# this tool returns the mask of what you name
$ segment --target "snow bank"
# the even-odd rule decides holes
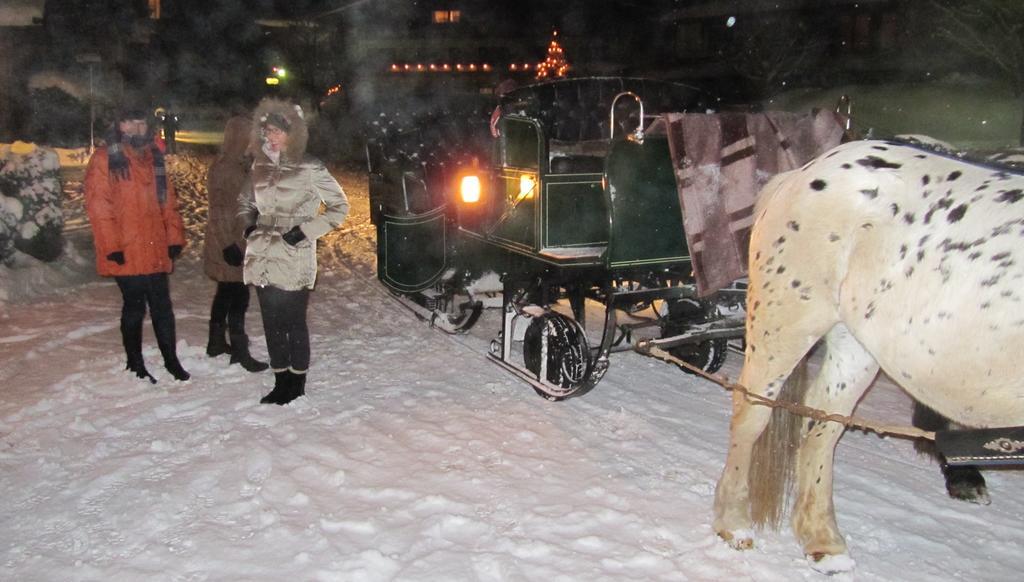
[[[487,345],[500,326],[499,310],[488,310],[469,336],[446,336],[415,319],[375,282],[365,175],[340,174],[353,206],[349,222],[322,243],[321,277],[309,307],[313,357],[306,397],[284,407],[257,404],[273,382],[270,373],[252,374],[203,352],[213,283],[204,277],[193,245],[171,278],[181,360],[193,379],[178,384],[164,371],[148,329],[144,355],[159,383],[154,386],[125,373],[118,329],[120,296],[112,281],[69,276],[46,283],[33,267],[0,273],[5,288],[35,290],[68,284],[65,293],[47,293],[3,312],[0,352],[0,580],[312,581],[710,581],[787,582],[795,580],[930,581],[1016,580],[1024,570],[1022,474],[1011,470],[987,473],[993,504],[979,507],[947,498],[937,465],[916,454],[909,442],[853,432],[843,437],[836,454],[835,505],[857,570],[827,579],[809,567],[790,531],[762,533],[754,550],[738,553],[716,538],[711,527],[714,489],[726,451],[731,396],[717,386],[635,353],[615,354],[603,383],[583,398],[551,404],[486,360]],[[910,402],[890,385],[879,383],[866,397],[857,414],[891,423],[908,422]],[[255,354],[266,357],[256,302],[247,320]],[[739,358],[727,361],[724,373],[736,378]]]

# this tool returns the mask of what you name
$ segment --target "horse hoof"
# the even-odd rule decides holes
[[[990,501],[985,480],[976,467],[970,466],[966,467],[950,467],[945,469],[947,492],[951,498],[983,505],[989,505]]]
[[[748,530],[737,530],[735,531],[719,531],[718,536],[722,539],[732,548],[736,550],[749,550],[754,548],[754,536],[752,531]]]
[[[855,566],[855,561],[847,554],[828,554],[817,552],[806,555],[806,557],[812,569],[823,574],[830,575],[852,571]]]
[[[964,487],[958,488],[950,487],[948,490],[949,496],[954,499],[982,505],[988,505],[992,502],[984,486],[980,488],[972,487]]]

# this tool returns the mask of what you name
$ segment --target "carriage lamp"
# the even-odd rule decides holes
[[[533,175],[524,174],[520,176],[519,183],[519,193],[517,197],[517,201],[523,199],[532,198],[536,187],[536,179]]]
[[[460,192],[461,200],[465,203],[475,203],[480,200],[481,190],[481,185],[479,177],[475,175],[467,175],[462,178],[460,182]]]

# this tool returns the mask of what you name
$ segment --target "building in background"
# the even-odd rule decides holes
[[[0,141],[10,141],[19,135],[21,121],[26,115],[27,105],[27,82],[35,56],[42,50],[45,44],[45,39],[42,26],[43,4],[42,0],[5,0],[0,6]]]
[[[720,85],[736,84],[739,94],[757,98],[797,85],[839,84],[852,81],[894,81],[916,76],[931,67],[912,46],[915,41],[912,23],[920,20],[918,10],[927,9],[926,3],[913,3],[903,0],[713,0],[692,2],[663,12],[652,40],[662,47],[661,68],[670,75],[685,75],[694,79],[717,80]]]

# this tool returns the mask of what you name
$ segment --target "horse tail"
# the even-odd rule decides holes
[[[790,504],[796,465],[796,458],[801,436],[802,418],[781,408],[773,408],[769,422],[754,445],[751,456],[751,470],[749,476],[749,495],[751,506],[751,518],[756,526],[778,530]],[[784,383],[777,400],[781,402],[802,403],[810,385],[807,368],[808,357],[804,356]]]

